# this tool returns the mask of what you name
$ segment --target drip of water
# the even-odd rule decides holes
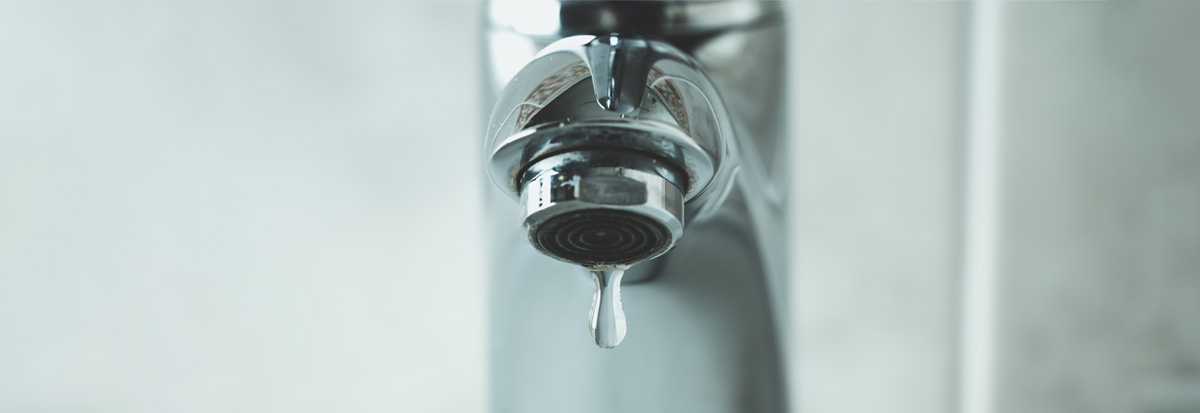
[[[620,299],[620,282],[625,270],[621,269],[618,270],[589,270],[592,275],[596,285],[596,291],[589,316],[589,331],[596,344],[602,348],[613,348],[620,344],[626,333],[626,321]]]

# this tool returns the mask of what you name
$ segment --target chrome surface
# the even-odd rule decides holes
[[[549,154],[594,147],[620,148],[662,158],[686,170],[688,180],[683,189],[689,202],[711,185],[718,188],[728,185],[730,167],[722,163],[732,149],[727,134],[730,124],[714,86],[694,59],[669,43],[641,38],[637,35],[611,35],[601,36],[573,36],[554,42],[539,53],[515,75],[499,97],[490,118],[487,139],[489,176],[498,187],[511,189],[513,197],[519,196],[519,176],[528,165]],[[693,203],[696,207],[719,203],[719,196]]]
[[[493,273],[492,300],[492,409],[498,412],[787,412],[786,385],[786,243],[784,133],[783,23],[775,2],[495,2],[490,7],[487,49],[490,102],[495,102],[485,138],[486,170],[498,189],[489,193]],[[594,288],[587,323],[593,343],[579,338],[588,287]]]
[[[493,27],[505,29],[525,35],[536,36],[563,36],[581,33],[607,33],[615,31],[637,31],[662,35],[697,35],[759,24],[778,18],[780,3],[767,1],[612,1],[576,0],[572,1],[536,0],[494,0],[489,11],[490,20]]]

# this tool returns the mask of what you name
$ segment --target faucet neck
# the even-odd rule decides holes
[[[489,11],[489,18],[493,27],[507,29],[526,36],[547,36],[564,37],[583,34],[595,35],[616,32],[635,32],[664,37],[687,36],[701,36],[760,24],[777,19],[781,8],[780,1],[711,0],[705,1],[620,1],[564,0],[533,1],[525,0],[494,0]]]

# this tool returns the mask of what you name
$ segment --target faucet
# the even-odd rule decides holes
[[[784,25],[780,3],[767,1],[543,1],[495,0],[488,5],[485,90],[493,104],[484,141],[485,170],[496,189],[487,195],[490,253],[491,397],[495,412],[780,412],[788,410],[787,373],[787,188]]]

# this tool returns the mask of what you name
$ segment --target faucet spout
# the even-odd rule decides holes
[[[529,3],[512,0],[494,0],[488,41],[494,102],[485,137],[485,169],[498,190],[489,193],[495,272],[491,289],[493,398],[496,412],[786,412],[783,292],[785,208],[775,155],[784,147],[780,59],[783,34],[777,1],[556,1]],[[585,319],[582,305],[590,298],[591,308]],[[591,339],[582,338],[585,323]]]
[[[721,131],[728,118],[711,82],[690,57],[667,43],[615,33],[604,36],[575,36],[549,45],[508,84],[495,111],[489,135],[493,144],[490,168],[497,185],[519,198],[528,241],[538,251],[555,259],[586,268],[596,277],[597,291],[589,323],[593,338],[601,348],[614,348],[624,337],[625,327],[618,294],[621,275],[629,267],[665,254],[681,239],[685,227],[686,205],[719,204],[714,195],[728,192],[714,187],[731,185],[725,165],[728,139]]]

